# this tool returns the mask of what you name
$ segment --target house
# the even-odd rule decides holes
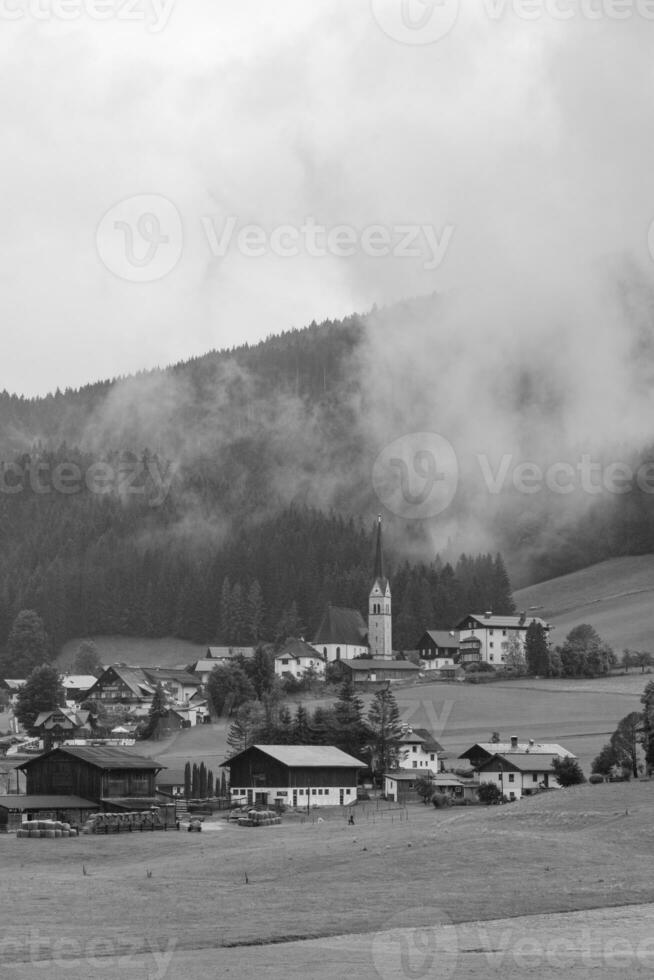
[[[432,774],[428,772],[409,772],[405,770],[397,770],[384,773],[384,795],[386,799],[403,804],[424,801],[416,789],[417,780],[427,777],[434,790],[450,796],[453,800],[470,801],[476,800],[478,784],[476,780],[470,779],[451,773],[442,773]]]
[[[501,665],[507,662],[507,658],[513,646],[515,651],[524,654],[527,629],[532,623],[540,624],[548,633],[551,628],[545,621],[538,617],[529,617],[524,614],[517,616],[495,616],[490,610],[482,614],[470,614],[463,618],[455,627],[458,632],[461,650],[461,662],[464,662],[464,641],[471,639],[479,642],[477,660],[496,665]],[[471,658],[471,646],[465,648],[466,655]],[[473,662],[469,658],[466,662]]]
[[[573,754],[557,743],[537,743],[533,739],[522,743],[514,735],[509,742],[497,742],[477,743],[459,757],[469,761],[479,783],[494,783],[508,799],[515,800],[543,789],[561,788],[554,774],[553,762],[555,758],[576,758]]]
[[[87,693],[95,683],[97,679],[94,675],[69,675],[61,676],[61,684],[64,689],[66,702],[71,706],[81,703],[86,697]]]
[[[184,669],[156,667],[157,668],[142,668],[144,675],[155,687],[160,684],[169,697],[181,703],[188,702],[196,693],[201,686],[201,680],[194,674]]]
[[[480,638],[473,635],[465,637],[459,641],[459,665],[463,665],[471,663],[478,663],[482,661],[481,647],[482,643]]]
[[[240,657],[249,660],[255,656],[255,647],[212,646],[207,648],[206,655],[189,665],[188,671],[198,677],[202,686],[206,685],[212,670],[218,666],[222,666],[232,663]]]
[[[167,795],[175,797],[183,797],[185,790],[185,779],[184,768],[172,768],[164,770],[157,775],[156,780],[156,790]]]
[[[258,744],[240,752],[221,764],[230,770],[230,791],[232,800],[269,805],[279,802],[295,807],[338,805],[351,805],[357,800],[358,771],[367,768],[364,763],[333,746],[305,745],[264,745]]]
[[[94,718],[89,711],[62,707],[51,710],[40,712],[33,724],[34,733],[42,739],[45,747],[50,748],[56,743],[68,738],[91,736],[96,726]]]
[[[87,693],[86,700],[99,700],[105,705],[118,705],[126,707],[138,714],[146,715],[153,699],[156,686],[148,677],[143,669],[136,667],[129,667],[123,664],[115,664],[106,668]]]
[[[361,614],[358,610],[342,607],[333,606],[329,603],[313,639],[312,644],[323,656],[328,663],[344,660],[349,661],[361,656],[367,656],[369,652],[367,641],[368,628]]]
[[[427,630],[418,641],[417,645],[421,667],[425,670],[439,670],[445,667],[453,668],[459,657],[459,639],[454,631],[434,630]]]
[[[444,753],[443,748],[426,729],[409,729],[400,737],[398,745],[399,751],[398,758],[399,768],[409,770],[421,770],[436,774],[439,770],[439,755]]]
[[[282,649],[274,658],[275,675],[281,677],[290,676],[299,680],[303,678],[308,671],[313,671],[318,675],[324,678],[325,670],[325,657],[313,647],[302,639],[290,638]]]
[[[373,683],[392,682],[409,682],[416,679],[421,673],[420,667],[408,661],[368,659],[342,660],[338,667],[342,676],[349,672],[354,682],[359,683],[369,682]]]
[[[87,801],[94,809],[115,810],[127,810],[146,809],[156,803],[156,776],[164,767],[152,760],[135,754],[128,749],[104,745],[100,746],[59,746],[21,764],[17,768],[24,772],[26,780],[26,798],[33,796],[74,796]]]
[[[26,683],[26,679],[13,679],[5,678],[0,681],[0,687],[7,692],[11,706],[15,706],[18,694],[20,690]]]

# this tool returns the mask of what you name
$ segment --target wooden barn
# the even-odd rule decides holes
[[[354,683],[367,683],[410,682],[416,679],[421,673],[420,667],[408,661],[375,659],[367,658],[339,662],[338,668],[344,677],[349,671]]]
[[[348,805],[356,803],[358,772],[368,767],[359,760],[332,746],[302,745],[253,745],[220,765],[229,768],[231,796],[233,802],[259,803],[271,806],[278,802],[295,807],[338,805]]]
[[[97,812],[98,806],[77,796],[57,795],[43,795],[8,795],[0,796],[0,834],[18,830],[24,820],[39,819],[48,819],[65,821],[75,826],[81,826],[91,813]]]
[[[133,809],[146,808],[156,802],[155,775],[164,767],[150,759],[135,754],[126,749],[103,745],[99,746],[61,746],[23,763],[17,767],[25,773],[27,796],[39,795],[54,796],[64,795],[80,797],[103,809]]]

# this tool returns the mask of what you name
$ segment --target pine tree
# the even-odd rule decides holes
[[[199,792],[199,796],[201,799],[205,799],[207,795],[207,771],[205,763],[201,761],[199,769],[198,788]]]
[[[168,710],[167,700],[166,695],[161,683],[157,683],[148,714],[146,723],[141,738],[145,740],[156,737],[158,723],[160,719],[166,717]]]
[[[357,757],[362,750],[367,740],[369,732],[364,720],[363,714],[364,706],[362,699],[357,695],[351,672],[348,672],[340,689],[337,701],[334,706],[334,715],[336,722],[334,737],[334,744],[349,754]]]
[[[32,735],[33,725],[39,713],[52,710],[65,703],[65,695],[57,669],[53,665],[44,664],[33,669],[18,694],[14,714],[19,723]]]
[[[213,798],[215,794],[214,793],[214,774],[212,769],[208,769],[207,774],[207,779],[206,794],[207,798]]]
[[[375,694],[367,716],[372,738],[370,742],[373,767],[379,777],[389,770],[397,766],[399,742],[401,730],[399,710],[394,696],[389,685]]]
[[[15,617],[6,645],[6,656],[7,666],[12,672],[12,676],[27,676],[32,669],[50,660],[49,652],[49,643],[41,617],[34,610],[24,609]]]
[[[250,587],[247,597],[246,608],[246,621],[247,637],[248,641],[256,645],[260,642],[264,616],[264,607],[262,591],[259,582],[255,579]]]
[[[540,623],[532,621],[527,628],[525,642],[525,659],[528,672],[533,675],[549,677],[552,672],[551,660],[546,631]]]
[[[293,725],[293,740],[295,744],[309,744],[311,741],[311,732],[308,714],[305,708],[302,704],[298,704]]]
[[[199,796],[199,769],[197,763],[193,763],[192,772],[192,782],[191,793],[193,798],[197,799]]]
[[[185,765],[184,774],[184,795],[185,799],[189,799],[192,794],[192,788],[191,765],[188,760]]]

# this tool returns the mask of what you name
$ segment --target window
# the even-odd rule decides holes
[[[508,776],[508,781],[511,783],[515,781],[515,775],[512,773],[511,772]]]
[[[507,635],[507,630],[505,629],[502,631],[502,635],[505,636]]]
[[[415,759],[413,762],[413,768],[417,768],[418,767],[417,762]]]
[[[494,630],[492,629],[490,630],[489,631],[489,635],[493,636],[494,634]]]
[[[346,788],[345,791],[346,795],[350,795],[351,794],[351,790],[350,788]]]
[[[532,776],[532,780],[533,782],[537,782],[538,780],[538,776],[535,772]]]
[[[317,791],[314,787],[311,792],[312,795],[316,795]]]
[[[430,755],[430,761],[435,761],[435,755],[436,754],[432,753]]]
[[[341,650],[339,645],[336,649],[336,660],[340,660],[341,656]]]
[[[495,642],[491,641],[489,643],[489,648],[493,649],[494,647],[494,643]]]
[[[417,746],[415,745],[412,748],[412,750],[415,754],[417,751]]]
[[[289,659],[287,658],[283,658],[282,660],[282,664],[286,667],[289,663]]]

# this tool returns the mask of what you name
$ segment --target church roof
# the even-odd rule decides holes
[[[328,605],[314,638],[313,645],[328,645],[335,644],[365,646],[365,640],[368,631],[367,626],[359,610]]]
[[[382,592],[385,592],[388,585],[388,580],[385,575],[384,566],[382,535],[382,519],[380,514],[377,521],[377,527],[375,551],[375,557],[373,575],[374,582],[373,587],[378,584]]]

